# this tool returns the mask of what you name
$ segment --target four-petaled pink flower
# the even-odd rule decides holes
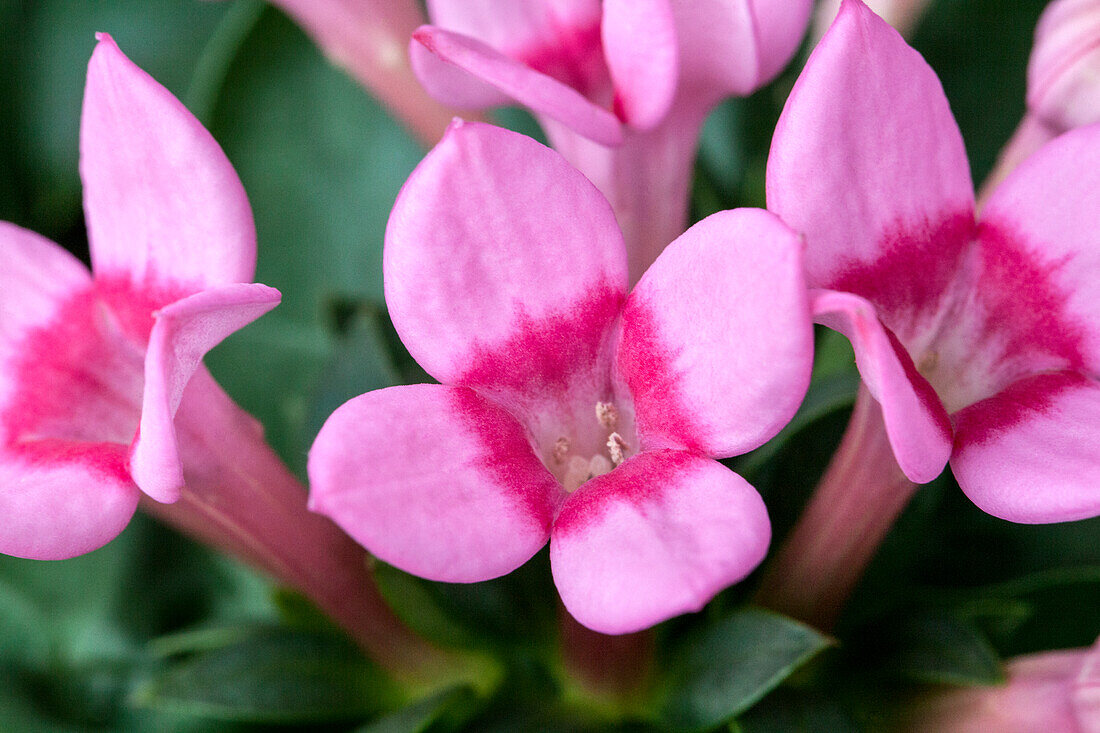
[[[171,94],[128,60],[109,37],[102,34],[89,66],[81,127],[81,174],[94,275],[59,246],[15,225],[0,222],[0,537],[0,553],[43,559],[64,558],[93,550],[113,538],[127,524],[143,493],[162,503],[176,500],[184,484],[184,466],[201,468],[205,446],[194,444],[196,435],[216,440],[217,430],[257,430],[217,386],[201,364],[203,354],[226,336],[277,305],[279,292],[251,282],[255,260],[255,236],[250,207],[239,180],[216,142]]]
[[[767,211],[725,211],[698,223],[670,245],[627,297],[626,252],[612,210],[592,184],[553,151],[521,135],[478,123],[457,123],[412,175],[398,198],[387,229],[384,260],[386,298],[395,327],[412,355],[441,385],[399,386],[365,394],[340,407],[323,427],[310,453],[311,507],[329,516],[378,557],[414,574],[439,581],[476,582],[511,572],[550,540],[553,575],[566,607],[581,623],[604,633],[627,633],[701,606],[719,590],[748,574],[762,560],[771,537],[766,509],[753,487],[711,458],[738,455],[764,442],[792,416],[808,383],[813,337],[798,238]]]
[[[777,75],[795,52],[808,24],[811,0],[428,0],[429,14],[434,24],[416,31],[409,51],[415,72],[434,97],[455,107],[477,109],[518,101],[536,114],[554,147],[596,184],[612,204],[627,242],[631,283],[637,280],[666,244],[684,231],[696,145],[705,114],[720,100],[729,95],[747,95]]]
[[[1100,127],[1083,128],[1062,136],[1030,158],[991,194],[976,224],[972,183],[961,137],[935,74],[898,34],[857,0],[845,0],[837,20],[815,51],[793,91],[776,130],[767,173],[768,207],[807,238],[806,265],[817,319],[850,337],[865,385],[881,404],[888,436],[901,469],[915,483],[932,480],[949,460],[962,489],[984,511],[1012,521],[1045,523],[1100,515],[1100,445],[1096,438],[1100,416]]]

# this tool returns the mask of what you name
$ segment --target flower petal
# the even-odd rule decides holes
[[[938,79],[919,54],[907,46],[897,33],[859,1],[845,0],[836,21],[813,53],[785,106],[774,137],[767,172],[767,207],[807,238],[806,266],[811,286],[853,292],[873,302],[884,323],[907,345],[932,328],[934,316],[973,231],[973,192],[963,143]]]
[[[1011,323],[1010,329],[1019,334],[1020,345],[1058,357],[1064,368],[1100,371],[1100,252],[1100,210],[1096,205],[1100,192],[1100,124],[1063,134],[1030,157],[994,191],[982,212],[980,242],[988,260],[1005,272],[990,297],[997,301],[986,306],[997,320]],[[1048,369],[1055,365],[1046,364],[1035,367]]]
[[[358,542],[381,559],[404,570],[429,579],[448,582],[474,582],[500,576],[520,566],[547,542],[554,509],[562,489],[534,454],[522,428],[511,415],[469,389],[434,385],[411,385],[384,389],[364,394],[344,404],[324,424],[310,452],[308,467],[311,485],[310,508],[330,517]]]
[[[743,479],[716,462],[693,453],[667,450],[642,453],[605,475],[592,479],[568,498],[553,527],[550,552],[554,578],[566,608],[582,624],[601,633],[618,634],[636,631],[685,612],[698,611],[720,590],[748,575],[765,556],[770,539],[770,526],[766,509],[758,493]]]
[[[753,12],[749,0],[672,0],[671,5],[674,12],[680,50],[680,84],[685,94],[702,98],[702,106],[709,106],[728,94],[748,95],[756,86],[760,75]]]
[[[713,456],[728,457],[753,449],[777,433],[792,418],[806,391],[812,366],[813,334],[808,298],[802,272],[802,240],[769,212],[753,209],[719,212],[692,227],[665,250],[634,289],[623,311],[622,337],[617,357],[618,371],[634,398],[637,424],[643,447],[685,447]]]
[[[878,319],[873,305],[856,295],[832,291],[815,291],[812,296],[814,313],[818,322],[844,334],[852,343],[860,373],[867,388],[881,406],[888,436],[899,466],[908,478],[915,483],[927,483],[941,473],[951,453],[951,423],[934,390],[917,371],[911,359],[897,340]]]
[[[589,28],[598,28],[601,16],[601,0],[539,0],[535,2],[516,2],[512,0],[428,0],[429,15],[434,25],[480,39],[489,45],[513,57],[520,58],[525,50],[552,45],[570,45],[562,41]]]
[[[97,549],[117,536],[127,525],[137,506],[140,493],[130,480],[125,467],[125,445],[43,441],[0,452],[0,516],[4,517],[0,531],[0,553],[33,559],[52,560],[74,557]]]
[[[676,26],[669,0],[604,0],[601,28],[602,40],[608,68],[615,87],[615,108],[625,122],[635,128],[650,129],[662,121],[669,110],[676,92],[679,73],[679,52]]]
[[[441,66],[430,62],[418,46],[450,65],[495,88],[538,114],[544,115],[601,144],[612,146],[622,142],[622,130],[620,122],[612,113],[588,100],[581,92],[506,55],[477,39],[432,26],[423,26],[413,34],[410,54],[415,71],[427,90],[440,101],[457,106],[479,107],[495,101],[483,86],[461,82],[461,77],[447,71],[440,75]],[[446,91],[454,85],[455,93]]]
[[[486,389],[512,406],[544,397],[556,402],[576,378],[587,379],[606,367],[609,335],[625,296],[626,253],[611,208],[591,183],[554,152],[523,135],[478,123],[457,123],[414,172],[398,197],[387,228],[384,261],[386,298],[395,327],[414,358],[438,381]]]
[[[98,276],[125,276],[137,286],[162,285],[166,282],[186,285],[191,292],[208,285],[252,280],[255,263],[255,232],[248,201],[240,181],[218,144],[176,98],[123,55],[110,37],[102,33],[89,65],[81,125],[81,171],[93,269]]]
[[[759,64],[757,85],[765,84],[778,74],[790,61],[800,44],[809,24],[813,4],[812,0],[752,0],[753,13],[755,18]]]
[[[1070,372],[1040,374],[1017,382],[1001,393],[961,411],[955,417],[956,427],[955,448],[950,465],[964,492],[982,511],[1013,522],[1038,523],[1076,520],[1100,515],[1100,455],[1096,448],[1096,437],[1100,424],[1100,383]]]
[[[140,426],[132,447],[130,465],[134,481],[148,495],[160,502],[172,502],[178,499],[184,480],[173,419],[187,386],[206,353],[225,338],[270,310],[280,301],[278,290],[259,284],[241,283],[203,291],[171,304],[156,313],[145,362],[145,381]]]

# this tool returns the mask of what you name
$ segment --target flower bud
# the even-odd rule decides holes
[[[1045,10],[1036,28],[1035,41],[1028,69],[1028,106],[1030,111],[1056,132],[1064,132],[1074,128],[1100,121],[1100,0],[1055,0]]]

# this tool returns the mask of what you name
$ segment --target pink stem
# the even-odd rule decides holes
[[[763,579],[756,595],[756,602],[825,630],[830,630],[873,556],[895,521],[918,488],[906,478],[897,464],[888,440],[880,407],[865,389],[861,388],[848,426],[841,443],[804,512],[779,551],[765,568]]]
[[[1007,176],[1027,158],[1048,142],[1056,137],[1058,133],[1029,112],[1024,117],[1010,140],[1001,150],[995,167],[982,184],[977,199],[979,211],[993,191]]]
[[[374,582],[367,554],[331,521],[306,509],[306,490],[265,443],[260,425],[230,400],[205,369],[200,369],[188,386],[175,420],[187,485],[179,502],[170,505],[143,499],[144,510],[194,538],[244,560],[306,595],[359,643],[373,659],[398,677],[424,680],[450,664],[450,656],[413,634],[389,609]]]
[[[652,670],[654,642],[653,630],[614,636],[602,634],[591,630],[577,622],[563,607],[559,605],[559,632],[563,666],[570,679],[574,682],[589,696],[611,705],[620,704],[642,692]]]
[[[430,147],[438,141],[457,112],[433,99],[426,93],[413,73],[408,56],[408,46],[412,32],[426,21],[415,0],[272,0],[304,29],[334,63],[345,68],[415,134],[423,144]],[[463,113],[463,118],[472,119],[480,116]]]

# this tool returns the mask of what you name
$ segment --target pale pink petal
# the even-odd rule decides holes
[[[84,201],[94,270],[97,276],[125,277],[139,287],[178,283],[193,292],[208,285],[252,280],[255,262],[255,235],[250,206],[240,181],[220,147],[195,118],[168,91],[125,57],[109,36],[101,33],[88,70],[81,126],[81,174],[84,184]]]
[[[308,464],[311,487],[310,508],[331,518],[364,547],[383,560],[415,575],[444,582],[474,582],[500,576],[520,566],[546,543],[561,488],[533,452],[522,427],[511,415],[469,389],[436,385],[412,385],[373,391],[345,403],[324,424],[311,450]]]
[[[1016,383],[999,394],[963,410],[955,416],[956,434],[951,466],[962,489],[979,508],[992,515],[1015,522],[1036,523],[1070,521],[1100,515],[1100,459],[1096,437],[1100,428],[1100,386],[1094,381],[1069,372],[1040,374]]]
[[[947,415],[934,390],[915,368],[911,359],[899,342],[879,321],[873,305],[858,296],[847,293],[817,290],[812,296],[814,313],[817,321],[847,336],[853,345],[859,370],[865,385],[881,406],[888,436],[899,466],[908,478],[916,483],[928,483],[941,473],[951,453],[951,426]]]
[[[1082,733],[1100,733],[1100,641],[1085,652],[1085,658],[1074,680],[1071,695],[1071,702],[1078,724],[1081,728]]]
[[[0,553],[39,560],[65,559],[89,552],[109,542],[125,528],[136,509],[140,493],[130,480],[125,468],[125,447],[121,445],[80,443],[59,441],[43,441],[0,450]]]
[[[615,109],[625,122],[638,129],[650,129],[662,121],[666,115],[676,92],[679,74],[677,29],[669,0],[604,0],[601,33],[608,68],[615,87]]]
[[[806,392],[812,364],[813,334],[808,298],[802,272],[802,239],[770,213],[752,208],[717,213],[695,225],[668,247],[636,286],[624,308],[621,340],[617,358],[618,372],[633,396],[642,447],[687,447],[708,455],[724,457],[743,453],[767,441],[791,419]]]
[[[566,608],[581,624],[601,633],[617,634],[637,631],[682,613],[698,611],[721,589],[746,577],[765,556],[770,539],[770,525],[763,500],[747,482],[716,462],[693,453],[667,450],[642,453],[610,472],[589,481],[568,498],[553,527],[550,553],[554,579]]]
[[[699,98],[702,106],[709,106],[728,94],[746,95],[756,88],[760,75],[760,65],[757,50],[757,36],[751,3],[747,0],[672,0],[671,5],[674,12],[680,51],[680,84],[684,94]]]
[[[494,87],[534,112],[558,121],[584,136],[605,145],[618,145],[622,139],[621,123],[612,113],[588,100],[581,92],[494,49],[480,40],[432,26],[423,26],[414,33],[411,53],[415,71],[430,93],[441,101],[458,106],[481,106],[494,100],[485,91],[483,86],[460,83],[453,94],[445,90],[457,80],[452,72],[440,78],[431,77],[440,67],[436,64],[425,64],[417,44],[446,63]]]
[[[434,25],[477,38],[508,55],[519,58],[529,49],[554,45],[568,46],[571,37],[575,39],[578,34],[589,28],[597,28],[596,39],[601,15],[601,0],[539,0],[528,2],[517,2],[513,0],[428,0],[429,15]]]
[[[837,20],[813,53],[788,100],[775,133],[767,170],[768,207],[807,238],[806,260],[810,286],[853,292],[873,302],[884,323],[907,345],[933,328],[933,317],[958,266],[959,256],[973,232],[973,193],[963,142],[937,77],[917,52],[908,47],[896,32],[860,2],[845,0]]]
[[[1100,253],[1100,124],[1065,133],[1030,157],[994,191],[982,213],[981,244],[992,264],[1004,271],[998,282],[985,286],[994,302],[986,306],[997,320],[1011,324],[1021,347],[1055,356],[1063,368],[1100,370]],[[1059,364],[1039,364],[1036,368],[1056,368]]]
[[[185,389],[206,353],[226,337],[272,309],[280,300],[280,292],[264,285],[241,283],[199,292],[167,306],[156,313],[145,362],[145,381],[140,426],[131,450],[130,467],[135,483],[148,495],[157,501],[172,502],[178,499],[184,480],[173,419]]]
[[[762,86],[774,77],[788,64],[801,43],[809,24],[813,4],[812,0],[751,0],[756,26],[759,65],[757,84]]]
[[[414,32],[409,41],[408,51],[411,66],[419,83],[431,97],[439,102],[459,109],[477,111],[493,107],[504,106],[512,102],[509,95],[428,49]]]
[[[387,228],[384,259],[386,298],[395,327],[414,358],[438,381],[487,389],[510,404],[544,397],[557,404],[576,378],[587,379],[607,368],[609,335],[626,293],[626,255],[611,208],[591,183],[553,151],[520,134],[478,123],[457,123],[414,172],[398,197]]]
[[[1028,108],[1046,123],[1060,132],[1100,121],[1100,2],[1096,0],[1056,0],[1048,4],[1036,27],[1035,42],[1028,66]]]

